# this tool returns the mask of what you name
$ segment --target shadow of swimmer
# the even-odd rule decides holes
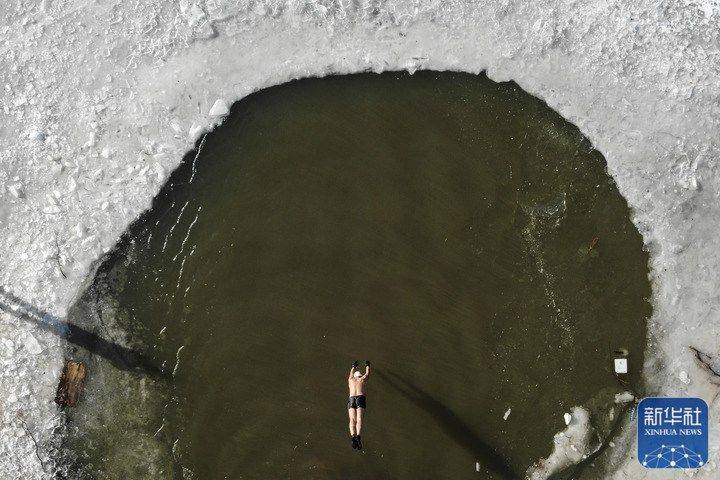
[[[524,477],[514,472],[505,458],[479,436],[452,410],[432,395],[401,376],[391,371],[382,371],[375,369],[375,374],[403,396],[430,415],[448,436],[470,453],[479,461],[481,465],[506,480],[516,480]]]
[[[40,309],[26,302],[0,285],[0,310],[34,324],[38,327],[54,334],[72,344],[82,348],[95,355],[105,358],[117,368],[126,371],[137,371],[151,376],[162,377],[170,377],[153,363],[146,356],[141,353],[118,344],[108,341],[94,333]]]

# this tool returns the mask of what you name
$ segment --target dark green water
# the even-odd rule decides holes
[[[425,72],[372,74],[299,81],[260,92],[238,103],[225,123],[205,139],[199,156],[189,155],[147,212],[130,230],[104,264],[75,311],[76,321],[92,325],[98,334],[144,353],[165,375],[120,371],[98,356],[89,357],[91,375],[84,405],[69,416],[77,434],[70,442],[86,475],[101,478],[287,479],[521,478],[532,462],[551,453],[552,436],[565,426],[561,415],[575,405],[593,405],[599,421],[619,391],[640,389],[649,292],[646,255],[626,204],[606,171],[604,159],[575,128],[514,84],[495,84],[482,75]],[[370,378],[363,453],[352,450],[347,436],[346,377],[352,359],[372,359],[378,370]],[[612,351],[627,347],[632,371],[623,387],[612,374]]]

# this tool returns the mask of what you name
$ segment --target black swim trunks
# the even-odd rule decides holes
[[[347,405],[348,409],[354,409],[361,408],[366,409],[366,399],[365,395],[360,395],[356,396],[349,396],[349,400]]]

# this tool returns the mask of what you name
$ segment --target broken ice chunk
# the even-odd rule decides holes
[[[33,130],[28,133],[28,138],[36,141],[41,142],[45,141],[47,135],[43,132],[38,130]]]
[[[43,349],[39,343],[35,338],[35,337],[30,334],[28,334],[25,339],[25,347],[28,352],[32,355],[36,355],[41,353]]]
[[[54,205],[49,205],[51,206],[44,207],[42,210],[43,213],[47,215],[55,215],[61,213],[61,209],[58,206]]]
[[[224,116],[228,114],[229,110],[227,104],[221,99],[217,99],[211,108],[209,112],[209,116],[214,116],[212,117],[220,116]]]
[[[204,132],[206,128],[202,125],[200,125],[193,123],[189,130],[189,136],[191,140],[194,140],[200,136],[202,132]]]
[[[14,184],[8,185],[7,189],[12,196],[16,198],[21,198],[25,196],[23,188],[21,183],[18,183]]]
[[[158,178],[158,182],[163,182],[165,177],[165,170],[164,168],[161,164],[157,163],[154,166],[155,173],[156,173]]]
[[[193,4],[188,6],[186,1],[180,4],[185,4],[184,10],[181,6],[181,13],[184,13],[187,19],[189,25],[193,25],[197,23],[203,19],[206,15],[200,6],[196,4]]]
[[[81,242],[81,246],[85,247],[85,246],[96,239],[96,237],[94,234],[84,238]]]
[[[506,421],[510,415],[511,411],[511,408],[508,408],[506,412],[505,412],[502,419]]]
[[[566,425],[568,425],[571,423],[572,417],[570,413],[564,413],[564,420]]]
[[[614,402],[617,404],[621,404],[628,403],[634,400],[635,398],[633,394],[627,391],[616,394],[614,397]]]
[[[96,133],[91,131],[88,137],[88,141],[82,146],[85,148],[90,148],[94,146],[96,142]]]

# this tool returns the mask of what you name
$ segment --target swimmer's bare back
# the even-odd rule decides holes
[[[365,384],[370,372],[370,367],[368,363],[366,366],[365,372],[363,375],[359,370],[355,370],[355,366],[351,371],[351,373],[348,379],[349,396],[354,396],[365,395]]]

